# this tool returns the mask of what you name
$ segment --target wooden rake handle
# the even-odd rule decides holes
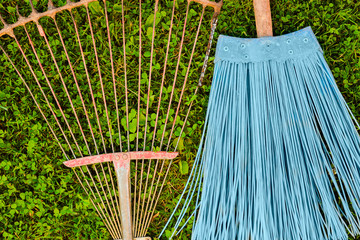
[[[257,34],[259,38],[269,36],[273,36],[272,26],[271,13],[270,4],[270,0],[253,0],[256,24]]]

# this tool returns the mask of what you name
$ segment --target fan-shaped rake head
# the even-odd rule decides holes
[[[68,1],[64,6],[55,7],[50,0],[46,12],[38,12],[30,0],[31,14],[26,17],[21,16],[17,8],[18,20],[10,25],[0,16],[4,27],[0,32],[0,48],[5,57],[24,84],[66,160],[65,165],[71,167],[98,214],[114,239],[122,239],[145,238],[174,158],[178,155],[177,150],[187,132],[188,118],[205,74],[211,44],[222,2],[217,3],[206,0],[174,0],[145,2],[141,1],[100,2],[93,0]],[[22,61],[14,61],[15,56],[21,56]],[[207,42],[207,48],[201,47]]]

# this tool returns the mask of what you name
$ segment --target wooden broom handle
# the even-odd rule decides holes
[[[257,33],[258,37],[274,36],[273,35],[272,26],[271,13],[270,4],[270,0],[253,0],[255,16]]]

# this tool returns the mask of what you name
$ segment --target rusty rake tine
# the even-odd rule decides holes
[[[150,211],[151,215],[149,219],[145,225],[145,232],[143,232],[144,236],[146,234],[152,218],[154,214],[155,208],[156,207],[160,196],[162,192],[163,188],[172,164],[173,160],[171,160],[168,166],[162,183],[153,208],[151,207],[150,206]],[[194,100],[192,100],[189,106],[182,128],[180,132],[180,137],[182,134],[186,123],[191,109],[193,104]],[[174,149],[174,153],[176,151],[179,143],[180,138],[179,138],[176,145]],[[160,172],[162,172],[163,167],[165,162],[163,162],[161,168]],[[195,96],[197,92],[199,87],[200,86],[198,86],[195,91]],[[159,181],[158,179],[157,186]]]
[[[66,94],[70,103],[71,107],[77,122],[81,132],[83,138],[87,148],[90,155],[92,155],[82,127],[79,120],[77,113],[74,106],[67,88],[57,62],[53,52],[48,41],[48,39],[41,25],[37,23],[40,35],[43,37],[46,43],[48,49],[51,55],[56,68],[63,86]]]
[[[114,153],[114,147],[111,134],[111,129],[109,117],[107,107],[105,96],[104,87],[101,74],[99,61],[96,46],[94,34],[92,29],[92,25],[90,16],[89,9],[90,8],[86,7],[87,15],[90,28],[91,35],[93,43],[95,54],[98,70],[102,92],[104,104],[105,106],[108,123],[110,136],[111,140],[112,150]],[[106,185],[108,192],[111,197],[111,192],[107,179],[103,165],[102,166],[102,162],[100,165],[101,165],[102,172],[106,181]],[[74,23],[75,29],[76,27],[77,36],[79,37],[78,33],[77,25],[75,20],[74,17],[70,11],[70,13],[71,17]],[[95,167],[97,176],[98,176],[101,187],[105,195],[105,193],[102,183],[101,183],[97,169]],[[99,128],[101,128],[100,121],[96,109],[95,109],[98,122],[99,126]],[[104,139],[102,133],[101,135],[102,141],[104,146],[105,152],[106,154],[106,151]],[[107,198],[106,199],[106,200],[109,206],[111,213],[111,214],[114,219],[113,211],[111,211],[110,205]],[[115,186],[113,181],[111,181],[112,187],[115,194]],[[114,209],[116,209],[114,203],[113,198],[111,198],[111,202],[113,206]],[[108,164],[108,170],[110,175],[112,175],[109,163]],[[117,211],[115,211],[115,215],[118,220],[118,216]],[[80,38],[77,39],[80,43]],[[117,197],[116,201],[118,205]]]
[[[69,64],[70,69],[73,76],[74,80],[79,96],[81,100],[83,109],[89,126],[93,139],[97,153],[99,154],[99,153],[93,131],[91,124],[86,107],[84,102],[80,88],[77,80],[76,75],[71,62],[66,46],[64,41],[60,30],[57,24],[57,22],[55,17],[55,15],[53,19],[59,36],[60,40],[62,44],[66,57]]]
[[[60,130],[74,157],[75,159],[76,157],[76,156],[69,142],[57,117],[50,104],[46,95],[43,91],[42,87],[36,75],[33,70],[33,69],[24,52],[16,36],[14,35],[15,42],[16,42],[22,55],[26,62],[38,86],[54,118]]]
[[[58,27],[56,20],[57,19],[54,19],[55,25],[57,29],[61,41],[70,66],[77,88],[78,92],[82,102],[86,117],[87,117],[88,123],[92,133],[93,134],[92,128],[87,112],[81,92],[77,81],[76,76],[69,57],[66,47],[59,28]],[[76,32],[78,37],[79,44],[81,44],[79,37],[78,31],[76,25],[76,23],[71,12],[70,13],[70,14],[74,23]],[[98,178],[99,179],[100,179],[99,176],[97,169],[95,167]],[[105,194],[101,181],[100,182],[103,191]],[[102,197],[101,200],[105,209],[105,205],[103,202]],[[81,47],[82,57],[83,55],[82,49]],[[103,165],[101,164],[100,164],[102,168],[103,170]],[[96,143],[95,139],[94,137],[95,145]],[[91,175],[91,173],[89,170],[89,174]],[[99,196],[101,196],[99,192],[98,191]],[[86,65],[85,61],[84,64]],[[95,105],[94,106],[96,109]],[[101,133],[101,128],[100,131]]]
[[[154,212],[163,189],[165,183],[173,161],[174,160],[170,160],[170,161],[163,179],[158,195],[157,195],[155,203],[153,208],[151,207],[150,206],[150,211],[151,215],[149,219],[145,225],[146,226],[145,229],[146,230],[143,234],[145,235],[150,224],[152,217],[153,219]],[[190,111],[192,107],[193,103],[194,100],[192,100],[189,107],[184,123],[180,132],[180,137],[185,127],[186,122],[188,118]],[[176,151],[179,143],[180,138],[179,138],[176,145],[174,149],[174,153]],[[163,161],[160,172],[162,172],[163,167],[165,162]],[[197,91],[199,86],[198,86],[195,91],[195,95]],[[157,183],[158,184],[159,180]]]
[[[174,76],[172,91],[170,97],[166,118],[163,131],[161,140],[160,145],[160,152],[162,147],[162,146],[166,130],[166,126],[168,121],[170,109],[171,109],[171,105],[173,96],[178,73],[181,57],[183,46],[185,35],[187,22],[189,9],[190,5],[190,1],[188,1],[187,7],[185,20],[183,30],[182,37],[179,49],[178,59]]]
[[[158,160],[157,158],[155,168],[153,175],[154,176],[152,182],[150,189],[148,198],[146,206],[144,213],[145,213],[143,218],[142,219],[142,228],[140,230],[140,235],[143,235],[144,230],[145,232],[145,228],[147,221],[148,210],[150,199],[151,199],[151,195],[154,184],[154,182],[156,174],[156,170],[158,166],[159,162],[159,158]],[[156,192],[155,193],[155,188],[154,191],[154,197]],[[160,178],[160,176],[159,175],[158,182]],[[164,163],[164,160],[163,161]]]
[[[156,116],[154,129],[152,142],[151,151],[153,151],[157,127],[159,115],[163,89],[164,84],[168,58],[170,46],[171,37],[173,25],[174,16],[175,12],[176,0],[174,0],[173,3],[172,13],[170,26],[169,29],[168,41],[167,46],[165,58],[164,67],[163,71],[161,84],[160,88],[159,99],[158,103]]]
[[[202,82],[204,77],[207,66],[208,61],[211,49],[211,47],[215,31],[218,19],[218,15],[214,14],[212,19],[211,30],[210,34],[207,48],[203,66],[202,69],[201,74],[198,85],[195,90],[193,95],[196,95],[200,86],[202,86]],[[193,102],[194,104],[194,98],[190,103],[184,122],[180,132],[180,136],[181,136],[184,130],[189,114],[192,108]],[[176,151],[180,140],[180,138],[179,138],[174,149],[174,151]]]
[[[95,38],[94,36],[91,19],[90,17],[89,8],[86,6],[88,21],[90,29],[91,36],[93,44],[94,50],[97,66],[99,77],[102,93],[103,100],[106,114],[107,121],[109,129],[110,140],[112,148],[112,152],[114,152],[114,148],[111,130],[111,126],[109,116],[106,99],[102,76],[98,55]],[[101,135],[102,141],[104,145],[104,149],[105,147],[106,149],[104,140],[103,135]]]
[[[152,38],[151,42],[152,42],[151,46],[150,65],[149,73],[148,86],[147,98],[146,115],[145,123],[144,140],[144,144],[143,149],[145,152],[146,142],[147,129],[149,105],[150,98],[151,82],[153,62],[154,44],[155,34],[156,18],[158,7],[159,0],[155,0],[154,16],[153,21]]]
[[[194,53],[195,53],[196,46],[200,30],[202,23],[203,18],[205,10],[205,7],[203,7],[202,14],[199,21],[199,24],[196,35],[192,50],[185,78],[181,92],[177,108],[175,112],[175,116],[173,122],[171,130],[169,137],[167,146],[166,151],[168,151],[172,136],[173,132],[175,127],[176,119],[178,115],[183,96],[187,82],[189,74],[192,61]],[[181,136],[180,134],[179,139]]]
[[[142,52],[142,7],[141,0],[139,0],[139,67],[138,88],[138,96],[137,127],[136,149],[137,152],[139,148],[139,127],[140,114],[141,92],[141,78]],[[136,160],[135,167],[135,181],[133,211],[133,232],[137,237],[136,232],[138,220],[138,215],[136,210],[137,188],[137,178],[138,164],[138,160]],[[139,210],[139,206],[141,197],[141,191],[142,175],[140,175],[140,184],[139,195],[138,208]],[[142,160],[141,170],[142,169],[143,171],[144,164],[144,160]]]
[[[105,205],[103,201],[102,196],[99,191],[94,179],[90,170],[88,166],[86,165],[87,172],[88,172],[93,184],[95,189],[99,196],[99,198],[101,201],[106,212],[109,216],[110,218],[110,216],[107,210],[107,206],[106,208]],[[95,199],[96,199],[96,197],[90,185],[84,175],[84,178],[93,194]],[[99,175],[97,169],[95,165],[93,165],[93,167],[95,170],[97,174],[98,179],[99,179]],[[83,172],[82,168],[80,166],[80,170]],[[111,210],[110,206],[108,204],[108,208]],[[104,193],[105,194],[103,187],[102,189]],[[112,224],[114,224],[117,222],[115,221],[113,222],[116,222]],[[99,180],[100,184],[102,183]],[[116,225],[111,225],[114,226]],[[102,188],[102,185],[101,186]],[[111,222],[111,219],[110,220]]]
[[[107,203],[107,207],[106,207],[104,202],[102,198],[102,196],[98,190],[99,189],[96,189],[100,199],[106,212],[109,216],[109,218],[111,213],[112,220],[114,221],[114,227],[118,233],[119,234],[120,234],[119,227],[116,223],[110,204],[107,198],[105,197],[106,203]],[[97,169],[95,165],[93,165],[93,167],[96,173],[97,179],[100,184],[101,189],[104,194],[106,196],[106,192],[101,181],[101,179]],[[91,177],[91,173],[88,168],[89,174]],[[109,215],[108,209],[110,212],[110,214]],[[101,166],[102,168],[103,170],[103,166]]]
[[[25,86],[32,98],[36,105],[42,116],[43,117],[52,133],[52,134],[60,148],[67,160],[69,160],[69,158],[66,153],[62,146],[53,129],[49,123],[46,117],[40,107],[31,90],[27,84],[25,80],[13,62],[10,58],[6,51],[4,50],[2,46],[0,46],[0,48],[3,52],[8,60],[15,70]]]
[[[168,40],[166,53],[165,58],[164,66],[161,84],[159,98],[157,110],[155,123],[153,135],[151,150],[153,150],[156,133],[160,108],[161,101],[164,83],[166,71],[167,64],[170,46],[171,36],[172,32],[173,24],[175,9],[176,3],[175,5],[176,0],[174,0],[173,3],[172,13],[170,26],[169,29]],[[139,217],[138,214],[140,202],[140,198],[139,196],[137,215],[137,218],[136,225]],[[141,195],[141,190],[140,188],[139,195]],[[141,171],[141,175],[142,177],[142,173]]]
[[[211,45],[215,30],[217,21],[217,17],[213,17],[212,23],[212,27],[210,35],[209,43],[207,47],[207,50],[202,71],[203,76],[201,77],[198,85],[196,89],[195,90],[194,95],[196,95],[200,86],[205,73],[207,63],[209,54],[210,54]],[[162,190],[166,180],[172,164],[173,160],[171,160],[167,169],[162,183],[157,197],[156,198],[155,204],[153,210],[151,211],[151,215],[148,222],[146,226],[146,230],[148,228],[151,220],[154,214],[155,206],[157,205],[159,197],[160,197]],[[194,98],[190,103],[185,119],[180,132],[180,136],[181,136],[184,130],[187,121],[194,102]],[[180,139],[180,137],[177,142],[173,151],[175,152],[177,149]],[[162,169],[164,165],[164,163],[163,162],[162,165]],[[145,235],[148,232],[144,232]]]
[[[137,134],[136,147],[136,151],[138,151],[139,139],[139,124],[140,114],[141,92],[141,77],[142,53],[142,7],[141,0],[139,0],[139,68],[138,87],[138,105],[137,124]]]
[[[122,142],[121,138],[120,125],[119,114],[117,97],[116,84],[114,68],[111,39],[109,23],[107,10],[106,1],[107,0],[104,0],[104,7],[106,22],[107,28],[108,42],[110,54],[110,57],[111,65],[113,82],[115,99],[116,111],[117,120],[119,135],[120,150],[122,153]],[[110,176],[111,181],[111,185],[112,185],[117,207],[119,210],[119,215],[120,213],[120,207],[115,188],[115,185],[113,181],[112,173],[110,168],[110,164],[108,162],[108,168]],[[119,220],[117,211],[115,211],[116,216],[118,221],[120,222]],[[112,200],[113,202],[113,198],[111,198]],[[121,232],[121,228],[120,226],[120,230]]]
[[[49,81],[42,64],[41,63],[39,58],[32,40],[28,32],[26,25],[24,25],[24,29],[28,38],[30,45],[35,56],[37,60],[39,66],[43,74],[51,92],[58,107],[68,129],[70,133],[81,156],[83,156],[82,152],[78,144],[65,115],[60,104],[52,87],[50,82]]]
[[[87,172],[88,172],[93,184],[96,191],[99,196],[99,198],[106,212],[109,216],[110,219],[110,216],[105,205],[103,201],[102,195],[101,195],[94,179],[90,170],[88,166],[86,165]],[[96,196],[87,180],[83,171],[81,167],[79,167],[84,177],[85,181],[86,182],[94,197],[94,199],[97,199]],[[102,189],[105,195],[105,192],[103,188],[100,180],[99,179],[99,175],[97,169],[95,165],[93,165],[93,167],[95,170],[97,174],[98,179],[101,185]],[[115,225],[116,221],[114,221],[113,225],[110,226],[114,227]],[[108,207],[111,212],[111,208],[109,204],[108,203]],[[110,221],[111,223],[111,218]]]
[[[119,219],[118,213],[117,215],[117,210],[114,204],[113,198],[111,196],[111,201],[115,214],[116,220],[117,218],[117,222],[119,225],[118,227],[121,234],[121,231],[122,233]],[[111,192],[106,175],[103,166],[102,167],[102,171],[105,179],[108,192],[109,195],[112,196]],[[108,169],[110,174],[111,174],[110,165],[108,161],[107,163]],[[115,189],[114,186],[114,184],[112,180],[111,179],[113,189]],[[113,216],[113,211],[111,211],[111,212]],[[116,197],[116,193],[114,190],[115,195]],[[106,198],[107,200],[108,203],[108,198]],[[104,193],[105,195],[105,192]],[[116,198],[117,200],[117,197]],[[116,221],[115,222],[116,224]]]
[[[118,201],[117,194],[115,189],[115,185],[113,181],[112,173],[110,167],[110,163],[108,162],[107,164],[109,172],[109,177],[111,180],[111,184],[113,189],[114,195],[116,202],[116,204],[117,210],[114,206],[114,211],[117,219],[119,223],[120,231],[121,235],[122,233],[121,222],[119,218],[120,212],[120,205]],[[113,197],[111,197],[112,203],[113,201]]]
[[[140,182],[139,193],[137,205],[136,218],[135,225],[136,223],[135,232],[134,230],[135,236],[139,236],[138,233],[138,226],[139,228],[138,223],[140,222],[139,217],[141,201],[142,184],[142,178],[144,170],[144,159],[142,159],[140,176],[141,176]],[[136,202],[136,199],[135,200]]]
[[[171,104],[175,86],[176,81],[177,77],[177,74],[180,62],[183,45],[184,41],[186,28],[188,15],[190,2],[188,2],[187,5],[185,20],[183,28],[182,37],[181,41],[180,46],[177,64],[176,68],[173,82],[173,86],[170,98],[165,122],[160,145],[160,152],[161,150],[162,144],[166,129],[166,125],[168,120],[170,108],[171,108]],[[147,189],[148,179],[148,178],[150,170],[151,161],[150,159],[150,164],[148,168],[148,172],[146,180],[146,187]],[[145,204],[145,193],[144,196],[142,208],[140,217],[142,220],[143,212],[143,208]],[[143,229],[142,227],[140,230],[140,234],[143,230]],[[147,205],[148,207],[148,202]]]
[[[96,114],[99,127],[102,137],[102,132],[100,122],[98,116],[95,100],[93,94],[92,88],[86,65],[86,63],[81,43],[80,37],[75,19],[71,11],[70,10],[70,15],[72,19],[77,37],[83,62],[87,76],[88,80],[88,83],[90,90],[94,106],[94,109]],[[102,184],[100,180],[99,174],[96,167],[94,166],[98,179],[101,185],[101,187],[105,195],[105,192]],[[107,179],[104,169],[104,168],[102,163],[100,163],[103,175],[104,175],[105,179]],[[109,209],[111,212],[113,218],[113,213],[111,210],[111,208],[107,198],[106,198]],[[111,197],[111,192],[109,188],[108,182],[106,181],[108,191]],[[109,166],[108,168],[109,172],[111,177],[112,176],[111,171]],[[103,140],[104,147],[105,153],[106,151],[104,141]],[[112,186],[114,190],[114,184],[112,180]],[[114,208],[116,208],[115,207],[112,200],[112,204]],[[115,215],[117,216],[117,211],[115,211]],[[90,170],[89,174],[92,178]],[[117,225],[117,231],[119,227]],[[115,194],[115,189],[114,192]]]
[[[69,11],[71,17],[74,25],[74,27],[79,45],[80,52],[82,57],[83,63],[85,70],[90,91],[94,107],[95,113],[97,115],[96,103],[95,102],[91,84],[87,68],[82,46],[80,39],[76,22],[73,16],[71,11]],[[99,152],[95,137],[93,131],[92,126],[89,119],[85,105],[80,92],[80,90],[78,87],[78,92],[82,101],[83,108],[86,115],[87,120],[91,133],[96,150],[97,154],[99,154]],[[68,54],[63,40],[60,32],[58,28],[59,35],[60,35],[61,42],[63,43],[63,47],[65,51],[75,82],[77,83],[76,76],[75,78],[75,73],[73,70],[72,65],[68,56]],[[56,19],[54,19],[56,26],[57,27]],[[102,132],[100,127],[100,132]],[[100,124],[99,121],[98,124]]]
[[[125,30],[125,26],[124,7],[124,0],[121,1],[122,11],[122,25],[123,43],[123,52],[124,70],[125,93],[126,103],[126,117],[127,131],[127,135],[128,151],[130,151],[130,147],[129,130],[129,115],[128,100],[128,96],[127,77],[127,73],[126,54],[126,47]]]
[[[159,0],[155,0],[153,23],[151,46],[150,64],[149,75],[148,84],[147,103],[146,110],[145,125],[144,138],[144,142],[143,151],[147,150],[146,149],[146,139],[148,120],[149,105],[150,97],[151,83],[152,71],[153,57],[154,49],[155,29],[156,19],[156,15],[158,10],[158,6]],[[151,165],[152,160],[150,158],[149,162],[146,180],[145,186],[144,190],[145,190],[143,198],[141,210],[140,219],[142,218],[143,214],[143,209],[145,204],[146,194],[146,188],[147,190],[149,176]],[[140,223],[139,225],[140,229],[138,230],[141,230],[141,225]],[[141,191],[139,194],[141,195]],[[140,221],[141,224],[141,220]]]
[[[74,167],[73,170],[78,180],[88,197],[92,203],[98,214],[101,218],[102,219],[104,224],[114,239],[116,238],[116,234],[114,232],[110,223],[109,223],[105,213],[103,211],[99,203],[97,203],[98,207],[95,204],[95,203],[85,187],[82,182],[75,169]],[[85,175],[81,167],[79,167],[81,170],[82,174],[90,189],[92,191],[91,187],[87,181],[85,177]],[[94,194],[94,198],[96,201],[96,197]],[[101,211],[101,214],[98,208],[99,207]]]
[[[166,151],[168,151],[168,147],[170,143],[172,136],[176,120],[179,110],[187,81],[189,74],[190,69],[194,53],[195,53],[196,46],[202,23],[203,18],[205,10],[205,6],[203,8],[199,22],[191,54],[183,86],[180,96],[179,101],[175,115],[172,127],[171,132],[169,136],[169,140],[168,145]],[[149,214],[150,215],[144,217],[146,220],[144,224],[146,228],[149,224],[153,215],[154,209],[157,203],[157,201],[155,204],[153,209],[154,198],[151,198],[150,211],[146,211],[148,210],[147,208],[145,212]],[[159,177],[155,186],[154,192],[153,196],[156,196],[157,188],[158,184],[160,180],[160,176]],[[161,175],[164,165],[164,161],[158,174]],[[157,168],[159,159],[157,161],[156,166],[154,171],[154,175],[156,175]],[[160,190],[158,196],[160,196],[161,192]],[[166,178],[164,178],[164,181],[166,181]],[[182,136],[180,135],[179,139]],[[153,177],[153,181],[154,183],[154,179]],[[144,232],[141,233],[145,234]],[[150,197],[149,200],[150,202]]]
[[[135,182],[134,191],[133,204],[132,209],[133,207],[133,213],[132,217],[133,221],[133,225],[132,223],[133,228],[132,230],[135,235],[136,238],[136,234],[135,232],[137,220],[136,218],[135,220],[136,214],[135,215],[136,210],[136,204],[137,194],[136,196],[137,190],[137,174],[138,164],[138,160],[136,160],[135,165]]]
[[[110,55],[111,67],[113,82],[114,92],[115,100],[116,112],[118,129],[120,146],[120,152],[122,152],[122,144],[120,126],[120,120],[118,106],[117,94],[116,85],[115,74],[113,57],[112,48],[111,37],[109,23],[108,15],[107,11],[106,0],[104,0],[105,15],[106,21],[107,30],[108,40],[109,49]]]
[[[202,84],[205,74],[207,67],[208,62],[210,54],[211,48],[212,43],[216,28],[218,20],[218,14],[214,14],[212,20],[211,25],[211,29],[208,44],[205,56],[204,62],[200,76],[198,84],[198,86],[202,86]],[[198,89],[197,87],[196,91],[197,93],[197,89]]]

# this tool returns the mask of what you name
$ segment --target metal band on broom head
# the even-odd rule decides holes
[[[67,1],[66,5],[57,7],[50,0],[46,12],[38,12],[30,0],[31,14],[25,18],[18,13],[18,21],[10,25],[0,16],[4,27],[0,32],[0,37],[7,35],[11,38],[0,42],[0,49],[25,86],[67,161],[63,164],[72,168],[81,185],[113,239],[145,239],[150,224],[154,216],[156,207],[166,182],[173,159],[178,155],[177,150],[187,132],[188,118],[195,100],[187,97],[196,94],[203,80],[218,15],[222,4],[206,0],[170,1],[145,3],[140,0],[135,3],[122,1],[118,4],[112,4],[107,1],[83,0],[76,2]],[[152,14],[143,7],[153,7]],[[200,57],[195,53],[207,52]],[[104,37],[107,42],[99,42]],[[207,49],[201,48],[204,43]],[[22,59],[14,61],[14,57]]]

